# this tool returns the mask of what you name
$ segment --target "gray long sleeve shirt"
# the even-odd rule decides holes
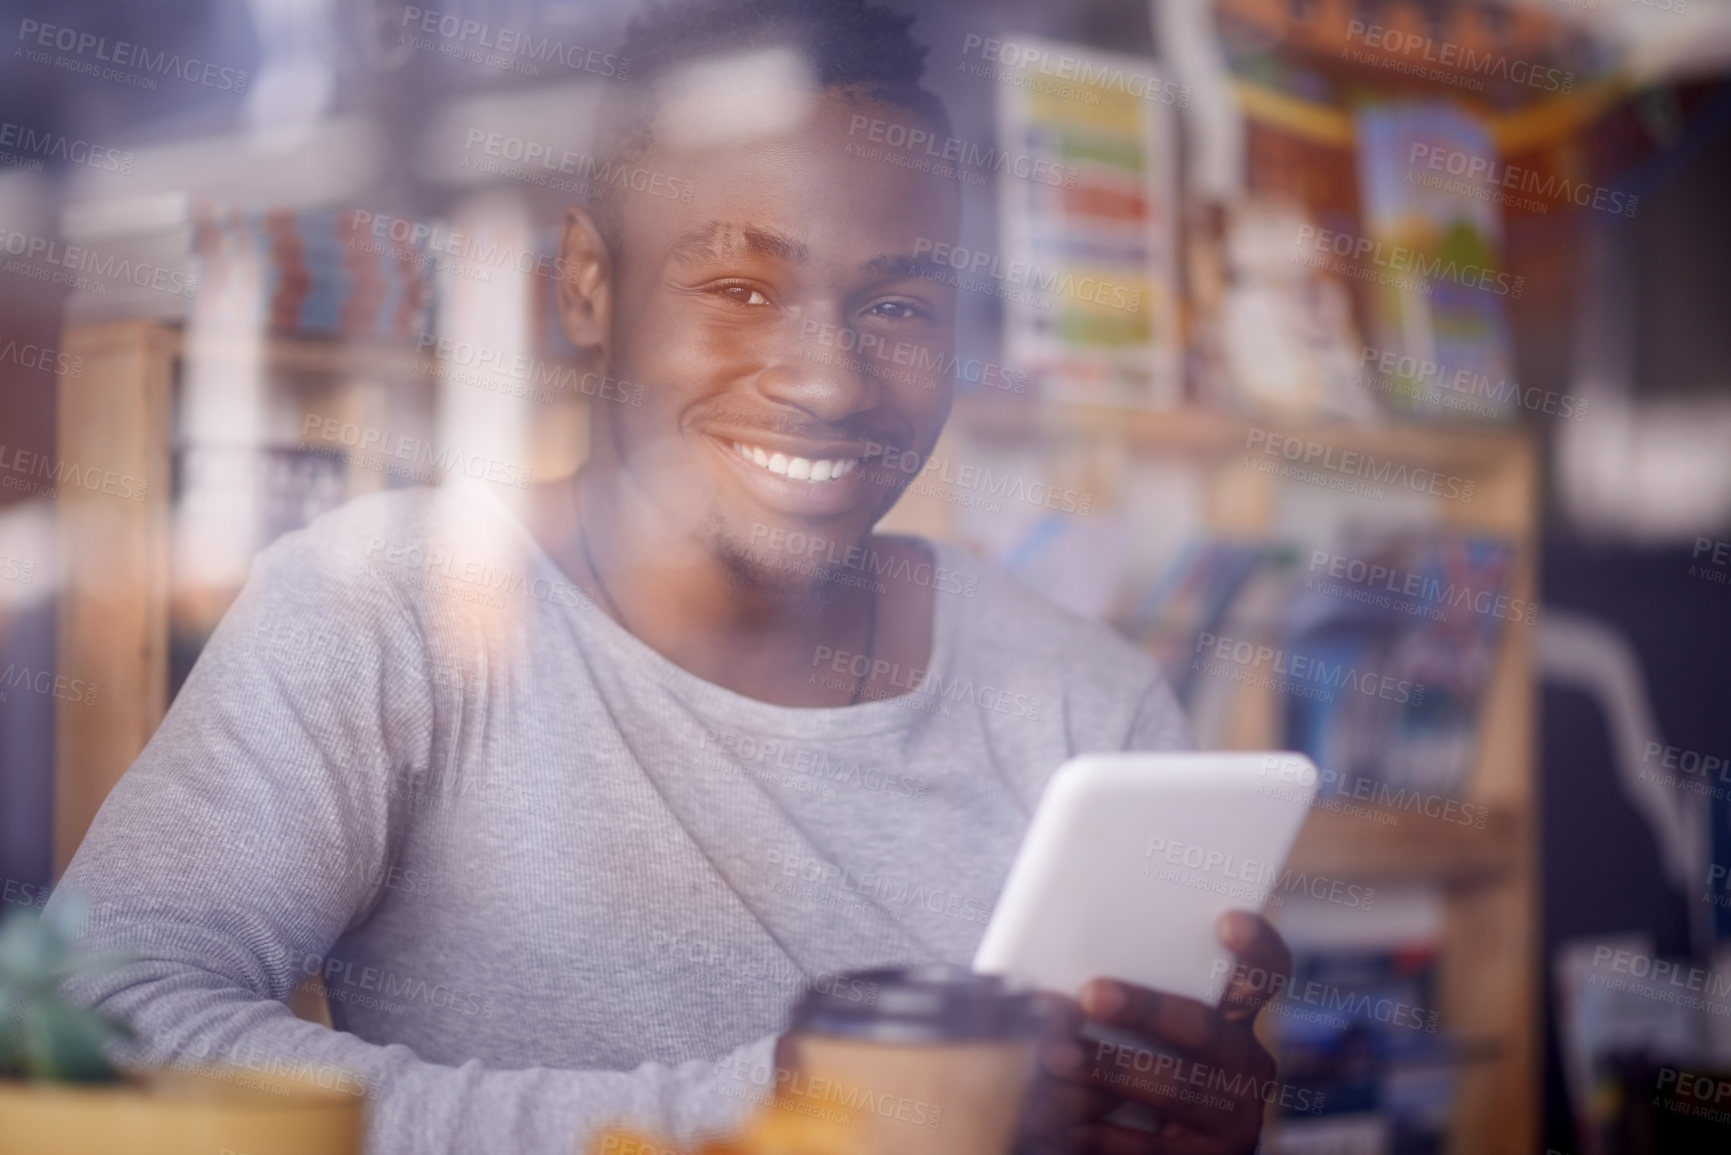
[[[1102,626],[1069,616],[963,552],[934,545],[937,566],[871,578],[928,583],[937,591],[930,670],[891,673],[917,691],[842,708],[787,708],[743,697],[680,670],[596,609],[500,505],[462,492],[414,490],[358,500],[266,549],[152,740],[106,801],[61,884],[92,900],[91,945],[130,951],[138,960],[80,993],[135,1024],[151,1061],[292,1070],[368,1092],[370,1153],[490,1153],[570,1155],[596,1127],[622,1121],[688,1137],[735,1124],[761,1094],[775,1036],[790,1002],[817,975],[871,965],[971,958],[1045,780],[1076,752],[1184,747],[1183,720],[1153,661]],[[321,981],[337,1030],[295,1019],[283,1001],[308,976]],[[814,651],[809,677],[851,682],[855,656]]]

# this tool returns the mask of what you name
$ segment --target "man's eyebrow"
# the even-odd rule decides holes
[[[862,266],[865,271],[872,274],[897,279],[921,276],[924,268],[928,267],[915,256],[907,254],[891,254],[878,256],[868,261]]]
[[[774,258],[795,264],[806,264],[809,259],[809,250],[804,243],[774,229],[758,226],[739,226],[720,221],[712,221],[684,233],[674,240],[667,250],[670,257],[683,262],[692,263],[721,260],[741,253]]]

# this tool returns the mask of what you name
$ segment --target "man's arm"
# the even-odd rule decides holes
[[[83,894],[94,911],[86,941],[93,949],[126,951],[135,960],[113,974],[81,984],[74,993],[131,1023],[140,1036],[140,1058],[161,1065],[233,1064],[265,1070],[299,1070],[334,1086],[345,1071],[370,1094],[368,1151],[377,1155],[487,1153],[569,1155],[587,1130],[621,1120],[679,1135],[730,1123],[747,1109],[747,1072],[768,1067],[772,1038],[746,1048],[727,1063],[648,1064],[632,1072],[485,1069],[477,1060],[452,1068],[422,1061],[408,1046],[375,1044],[296,1018],[282,1002],[375,902],[409,803],[392,784],[426,769],[433,740],[435,687],[425,643],[399,596],[358,560],[304,538],[282,543],[260,556],[253,577],[215,634],[154,738],[107,799],[57,890]]]

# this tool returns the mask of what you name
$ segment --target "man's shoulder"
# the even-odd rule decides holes
[[[266,568],[299,572],[316,571],[341,581],[373,583],[376,579],[402,593],[426,589],[430,582],[466,583],[490,577],[513,565],[519,571],[528,566],[526,534],[505,509],[489,498],[457,488],[414,487],[360,496],[318,517],[306,527],[283,536],[260,559]]]

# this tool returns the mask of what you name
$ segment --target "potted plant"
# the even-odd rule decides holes
[[[351,1091],[321,1087],[306,1080],[242,1068],[207,1067],[194,1070],[128,1067],[112,1061],[111,1053],[133,1037],[126,1024],[78,1005],[63,990],[67,980],[101,974],[126,963],[125,958],[82,956],[75,945],[84,921],[84,905],[73,895],[61,895],[45,912],[22,907],[0,922],[0,1155],[353,1155],[362,1153],[364,1097]]]

